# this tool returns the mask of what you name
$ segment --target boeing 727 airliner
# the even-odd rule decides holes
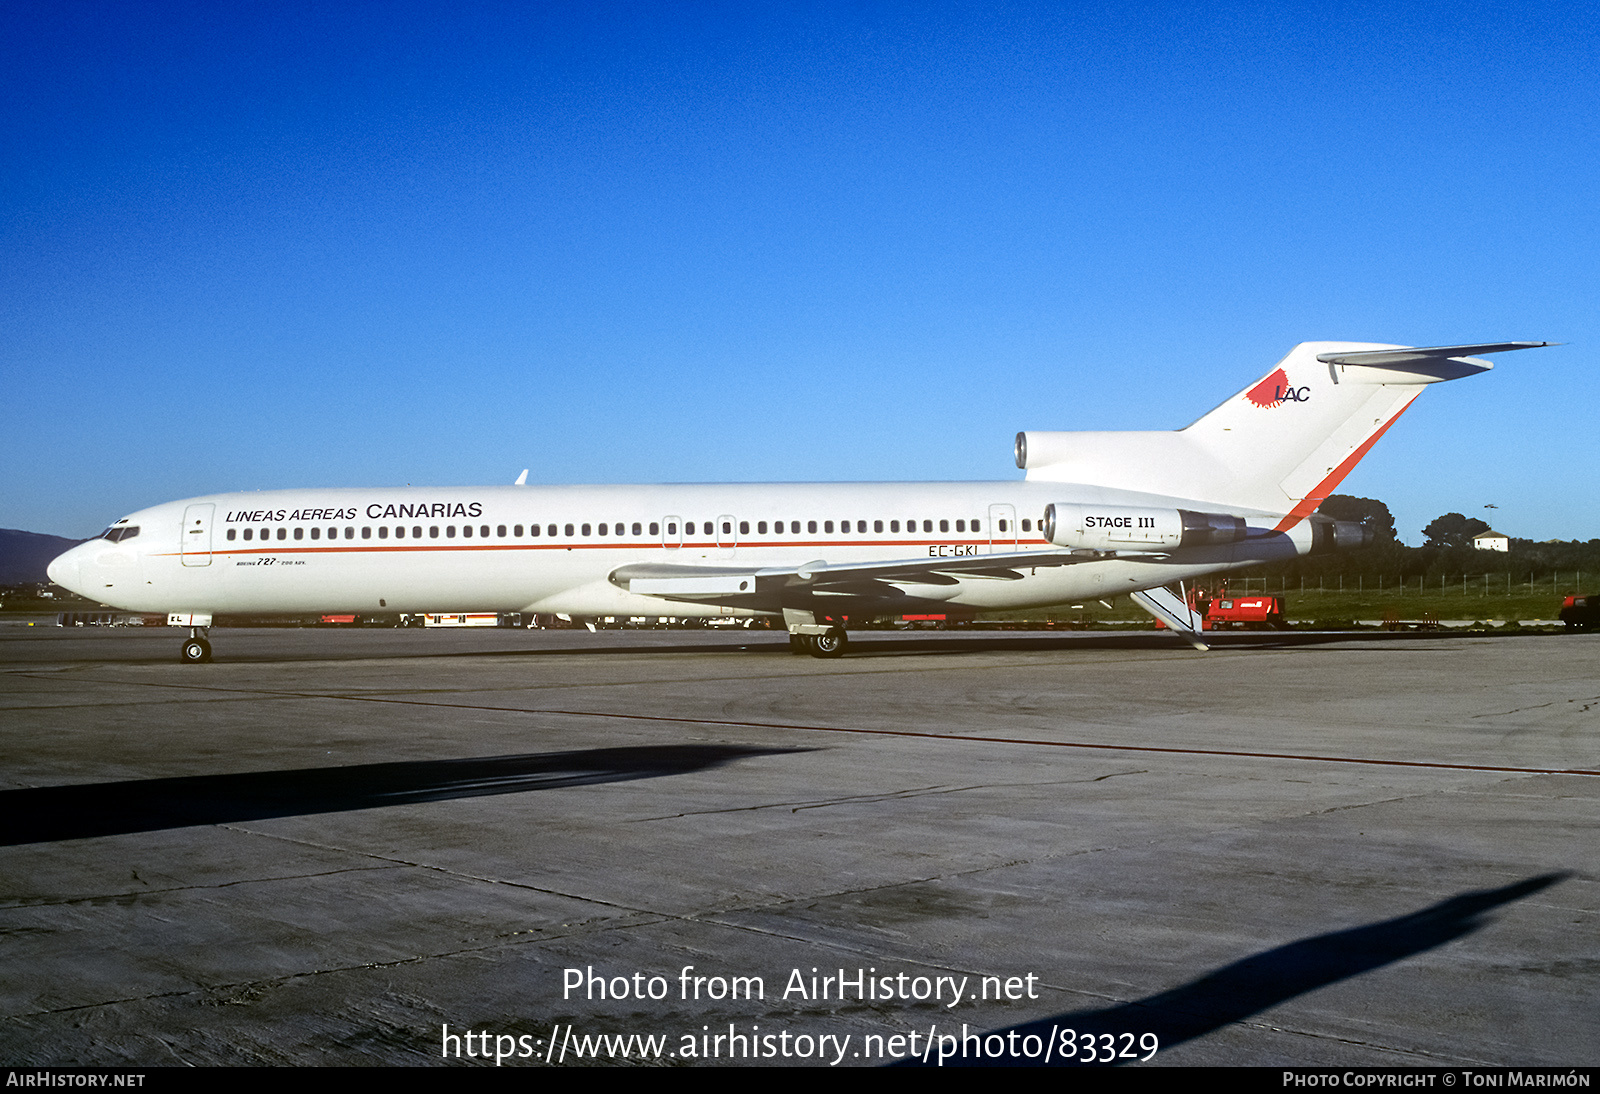
[[[1491,369],[1474,355],[1550,345],[1524,341],[1421,349],[1372,343],[1314,342],[1298,345],[1268,375],[1182,430],[1141,432],[1022,432],[1014,446],[1023,481],[918,483],[724,484],[300,490],[216,495],[166,503],[134,513],[50,563],[51,580],[88,598],[123,609],[174,614],[192,627],[181,660],[210,660],[206,631],[216,613],[504,611],[582,615],[766,616],[782,618],[796,645],[820,657],[844,652],[846,619],[924,611],[1022,609],[1125,594],[1202,649],[1198,620],[1171,584],[1278,559],[1364,545],[1367,529],[1318,515],[1320,504],[1427,385]]]

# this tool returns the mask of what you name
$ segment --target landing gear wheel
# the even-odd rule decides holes
[[[210,662],[212,658],[212,651],[209,642],[203,638],[190,638],[184,642],[180,656],[181,662],[189,664]]]
[[[810,644],[807,637],[799,634],[791,633],[789,636],[789,647],[790,653],[798,655],[810,652]]]
[[[842,628],[834,628],[821,635],[809,636],[810,652],[812,656],[820,658],[836,658],[842,656],[848,641],[846,633]]]

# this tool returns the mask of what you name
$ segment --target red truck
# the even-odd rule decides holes
[[[1225,590],[1215,594],[1196,588],[1189,591],[1188,600],[1191,608],[1202,612],[1202,630],[1249,629],[1288,629],[1281,597],[1265,595],[1230,596]],[[1155,625],[1162,630],[1165,625],[1158,620]]]

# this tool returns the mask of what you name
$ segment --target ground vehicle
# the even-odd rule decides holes
[[[1210,600],[1204,612],[1204,628],[1216,630],[1233,628],[1256,629],[1285,629],[1288,625],[1284,615],[1283,603],[1280,597],[1262,595],[1256,596],[1230,597],[1223,594]]]
[[[1583,630],[1600,624],[1600,595],[1588,594],[1568,595],[1564,600],[1559,617],[1569,630]]]
[[[1288,627],[1281,597],[1263,595],[1229,596],[1225,585],[1213,592],[1197,586],[1188,591],[1187,602],[1191,611],[1201,615],[1201,630],[1252,629],[1284,629]],[[1157,629],[1165,629],[1165,624],[1157,619]]]

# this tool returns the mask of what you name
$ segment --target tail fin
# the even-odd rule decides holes
[[[1018,436],[1018,458],[1031,480],[1085,483],[1283,514],[1282,529],[1299,522],[1324,500],[1429,383],[1475,374],[1493,367],[1468,355],[1550,345],[1539,342],[1500,343],[1420,349],[1371,343],[1311,342],[1297,345],[1269,374],[1181,431],[1168,432],[1106,433],[1027,433]]]

